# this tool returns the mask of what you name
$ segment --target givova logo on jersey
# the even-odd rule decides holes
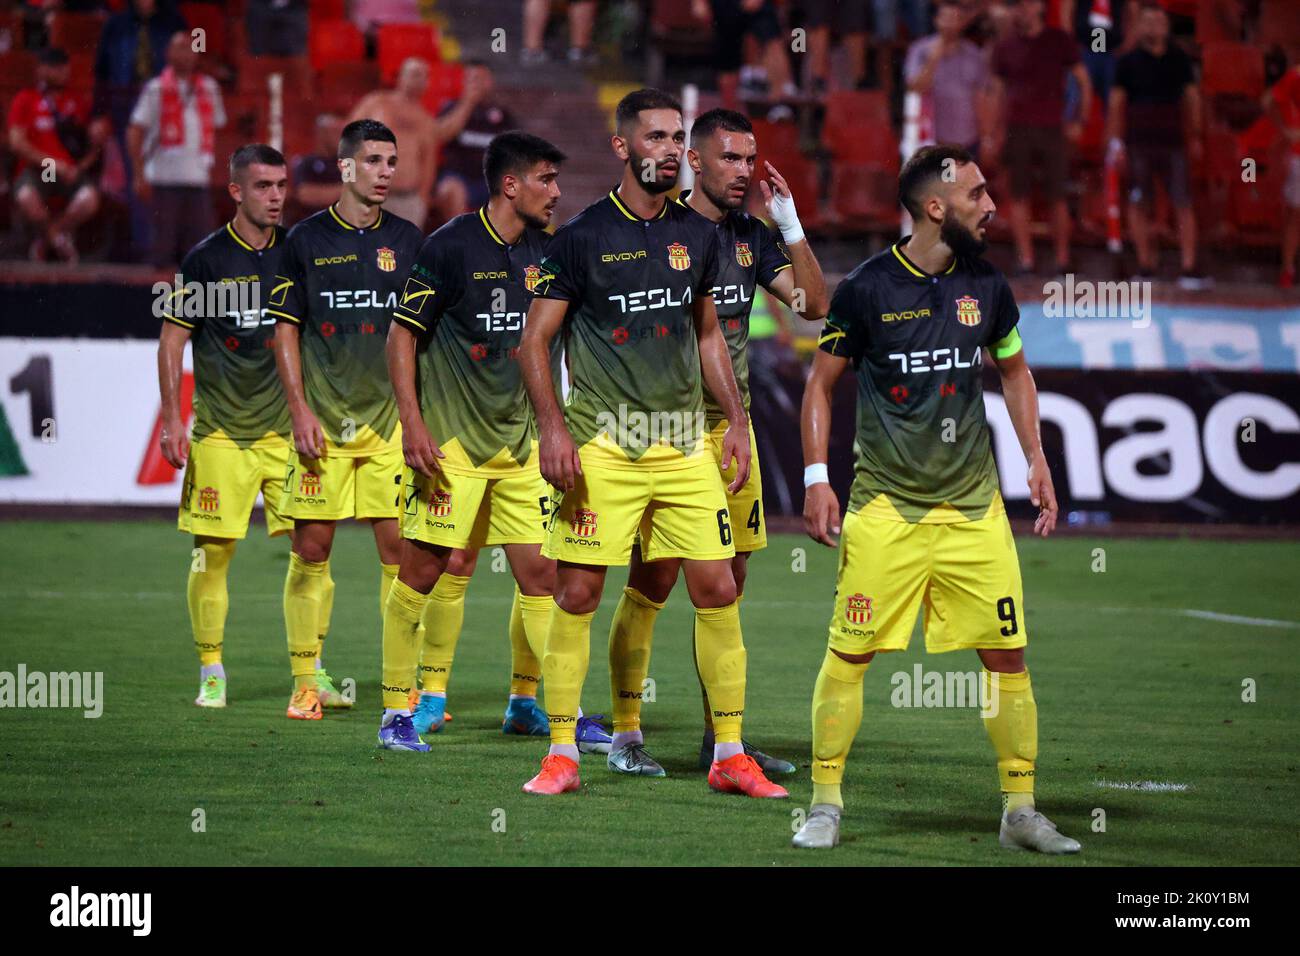
[[[859,592],[847,598],[845,616],[849,623],[857,625],[865,624],[871,621],[874,615],[873,606],[873,599],[865,596]]]

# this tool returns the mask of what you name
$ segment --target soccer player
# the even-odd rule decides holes
[[[158,360],[162,415],[160,441],[162,455],[173,467],[185,469],[177,529],[195,537],[186,597],[201,671],[197,706],[219,708],[227,704],[227,680],[222,661],[224,630],[229,603],[227,577],[237,541],[246,536],[251,512],[259,491],[263,493],[268,534],[285,535],[292,525],[279,511],[279,491],[288,457],[290,419],[271,350],[275,323],[262,304],[279,300],[275,279],[285,238],[280,222],[287,185],[285,158],[269,145],[251,144],[239,148],[229,159],[229,194],[236,204],[235,218],[197,244],[183,260],[177,288],[164,305]],[[180,407],[183,357],[187,341],[192,345],[195,384],[192,433],[187,437]]]
[[[363,118],[344,126],[337,152],[343,188],[338,202],[300,222],[288,233],[278,288],[283,288],[283,297],[267,311],[276,319],[275,357],[291,415],[295,453],[290,456],[284,478],[281,511],[294,520],[293,543],[284,591],[284,610],[290,659],[295,686],[286,715],[292,719],[319,720],[322,707],[350,707],[352,702],[316,674],[320,654],[318,621],[328,618],[333,596],[328,564],[337,520],[350,517],[371,521],[381,564],[380,612],[397,569],[399,539],[397,525],[402,459],[397,409],[385,371],[384,344],[397,298],[423,237],[413,224],[382,209],[398,159],[395,135],[381,123]]]
[[[981,712],[994,749],[1003,799],[1000,844],[1048,853],[1077,853],[1080,844],[1061,834],[1034,806],[1033,785],[1037,752],[1037,710],[1023,654],[1027,639],[1019,563],[999,487],[984,411],[981,374],[985,350],[1000,373],[1007,408],[1028,464],[1029,498],[1041,510],[1033,528],[1045,538],[1055,527],[1058,506],[1040,440],[1037,393],[1016,328],[1020,314],[1005,277],[982,259],[987,224],[996,210],[978,165],[963,147],[943,145],[921,148],[900,171],[899,198],[914,220],[914,233],[857,266],[837,287],[805,392],[802,415],[806,494],[804,523],[811,538],[834,548],[841,525],[839,504],[826,478],[832,388],[851,362],[858,383],[857,461],[843,535],[829,645],[813,693],[813,793],[811,813],[793,840],[796,847],[831,848],[838,842],[843,776],[847,755],[861,721],[864,674],[875,653],[906,649],[921,605],[929,652],[974,649],[980,658],[991,705]]]
[[[517,583],[511,626],[514,648],[513,679],[502,731],[546,732],[549,726],[535,699],[554,599],[555,563],[541,554],[551,494],[538,466],[535,425],[520,376],[519,343],[533,290],[541,279],[547,227],[560,196],[558,173],[565,156],[551,142],[514,130],[493,138],[483,160],[490,197],[486,206],[453,219],[426,239],[411,269],[388,336],[388,365],[402,425],[404,458],[401,562],[384,614],[384,713],[379,733],[380,746],[390,749],[428,751],[419,734],[441,729],[445,713],[446,681],[463,613],[463,594],[480,547],[502,545]],[[407,708],[410,682],[420,650],[419,627],[423,619],[426,628],[421,691],[414,714]],[[430,595],[440,590],[441,618],[429,619]],[[459,574],[444,573],[454,560]]]
[[[707,450],[702,384],[706,384],[730,424],[721,441],[721,467],[737,463],[729,491],[737,492],[750,476],[749,424],[710,294],[718,275],[718,242],[711,222],[667,198],[676,182],[685,144],[680,105],[670,95],[650,88],[629,93],[618,105],[612,147],[625,166],[619,186],[562,227],[550,242],[521,345],[522,374],[539,423],[541,472],[558,492],[543,553],[558,560],[556,596],[542,665],[552,742],[540,772],[523,787],[527,793],[556,794],[580,788],[575,723],[590,652],[590,623],[601,598],[607,566],[628,563],[638,530],[646,560],[681,559],[696,618],[699,671],[715,713],[716,742],[708,784],[719,791],[783,798],[787,791],[771,783],[741,745],[746,665],[731,564],[735,551],[719,463]],[[572,385],[563,413],[557,401],[549,365],[548,346],[563,324]],[[614,673],[634,665],[612,659]]]
[[[719,271],[712,293],[745,409],[749,408],[749,372],[747,352],[750,312],[757,284],[810,320],[824,319],[829,303],[822,271],[804,235],[788,185],[769,163],[767,169],[772,184],[759,180],[765,203],[784,240],[783,249],[763,222],[740,210],[755,170],[757,150],[751,122],[740,113],[717,108],[701,115],[693,124],[687,159],[696,175],[696,187],[678,196],[678,202],[713,226],[719,242]],[[634,548],[628,583],[614,616],[610,633],[611,661],[626,661],[625,669],[611,671],[615,735],[608,765],[622,772],[653,776],[665,776],[663,768],[644,750],[639,718],[642,687],[648,671],[654,623],[678,577],[681,559],[642,562],[639,548]],[[749,554],[766,546],[759,464],[751,428],[751,468],[748,483],[727,497],[730,528],[736,555],[731,564],[739,602],[743,592]],[[717,400],[705,390],[709,448],[721,468],[722,439],[729,425]],[[768,755],[742,740],[743,749],[769,775],[794,773],[794,764]],[[710,767],[715,742],[712,711],[704,691],[705,730],[699,758],[702,769]],[[735,471],[725,470],[722,480],[731,481]]]

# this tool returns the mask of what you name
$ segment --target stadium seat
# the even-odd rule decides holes
[[[56,11],[49,15],[49,31],[50,45],[61,48],[70,54],[77,53],[94,53],[97,48],[105,17],[98,13],[76,13]]]
[[[379,85],[379,76],[377,66],[369,61],[327,63],[319,72],[317,82],[320,112],[348,113],[356,101]]]
[[[1257,41],[1262,48],[1275,44],[1284,48],[1293,44],[1300,43],[1300,5],[1294,0],[1262,0],[1258,30]]]
[[[831,205],[840,219],[848,223],[881,223],[896,224],[899,220],[897,174],[877,164],[867,165],[837,162],[833,168]]]
[[[1263,52],[1257,47],[1240,43],[1219,42],[1207,44],[1203,51],[1203,65],[1202,88],[1206,96],[1234,94],[1252,98],[1259,98],[1265,90],[1265,76]]]
[[[713,54],[713,34],[712,23],[696,19],[691,12],[692,0],[652,0],[649,18],[649,39],[647,55],[647,84],[657,86],[663,82],[666,71],[666,64],[669,59],[705,60]]]
[[[336,20],[318,21],[313,18],[309,35],[309,47],[311,64],[315,70],[320,71],[330,64],[354,62],[365,60],[365,42],[363,34],[348,20]]]
[[[898,141],[889,118],[888,103],[883,94],[877,91],[839,91],[828,96],[826,114],[822,129],[822,138],[836,161],[848,163],[890,163],[896,167],[898,162]]]
[[[0,85],[15,90],[24,88],[34,85],[36,69],[36,54],[30,51],[14,49],[0,54]]]
[[[179,11],[191,30],[196,29],[203,29],[205,33],[206,54],[222,60],[227,60],[230,49],[228,27],[230,13],[220,7],[205,3],[188,2],[180,4]]]
[[[458,63],[436,63],[432,66],[429,86],[422,104],[435,116],[445,104],[457,100],[462,94],[464,83],[464,66]]]
[[[402,62],[411,56],[422,58],[431,64],[440,62],[438,29],[431,24],[421,23],[406,24],[386,24],[380,26],[377,35],[377,56],[382,84],[388,85],[393,82]]]
[[[309,11],[312,18],[318,18],[332,20],[344,19],[347,15],[348,0],[309,0]]]
[[[80,52],[69,54],[69,87],[87,93],[93,89],[94,83],[94,72],[95,52]]]

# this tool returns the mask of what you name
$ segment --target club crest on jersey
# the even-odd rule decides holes
[[[534,292],[541,279],[541,268],[537,265],[529,265],[524,270],[524,283],[525,287],[528,292]]]
[[[738,264],[743,267],[750,267],[753,263],[753,256],[749,244],[738,241],[735,245],[735,257]]]
[[[320,494],[321,488],[321,480],[319,475],[312,471],[304,471],[300,477],[300,494],[306,497],[314,497]]]
[[[428,508],[429,514],[435,517],[445,517],[451,514],[452,508],[452,497],[450,492],[434,491],[430,497]]]
[[[574,534],[580,537],[590,537],[596,534],[598,513],[588,509],[577,509],[574,514],[571,525]]]
[[[391,272],[395,271],[397,264],[395,251],[386,247],[381,247],[376,251],[377,261],[377,265],[380,270],[386,272]]]
[[[978,300],[967,295],[956,299],[957,318],[962,324],[970,326],[979,325],[981,317]]]
[[[851,624],[860,625],[870,622],[873,617],[873,598],[863,596],[860,592],[848,597],[846,604],[846,618]]]
[[[669,265],[674,269],[680,271],[686,270],[690,268],[690,258],[688,248],[684,245],[680,243],[672,243],[667,246],[668,258]]]
[[[199,506],[202,511],[207,512],[213,512],[219,509],[219,494],[218,490],[210,486],[202,488],[199,495]]]

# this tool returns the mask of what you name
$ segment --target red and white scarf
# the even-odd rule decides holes
[[[183,146],[185,141],[185,124],[184,111],[179,82],[173,68],[169,66],[161,73],[160,122],[160,145],[164,147]],[[214,153],[214,101],[205,76],[196,72],[191,79],[200,125],[201,142],[200,149],[206,156]]]

